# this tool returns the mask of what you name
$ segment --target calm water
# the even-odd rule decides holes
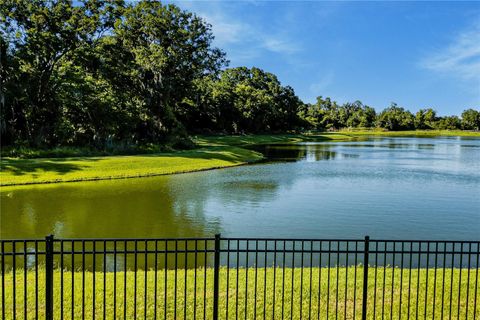
[[[327,237],[356,238],[366,235],[377,238],[457,239],[476,240],[480,239],[480,139],[450,137],[446,138],[377,138],[364,141],[313,143],[283,146],[268,146],[261,149],[273,162],[247,166],[195,173],[149,178],[4,188],[0,190],[1,210],[0,238],[37,238],[52,233],[57,237],[158,237],[209,236],[220,231],[224,236],[301,237],[323,238]]]

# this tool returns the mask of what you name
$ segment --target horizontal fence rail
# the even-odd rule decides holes
[[[1,296],[0,314],[3,319],[346,319],[480,319],[479,265],[480,241],[431,241],[355,239],[283,239],[224,238],[217,235],[211,238],[144,239],[55,239],[52,235],[40,240],[0,240]]]

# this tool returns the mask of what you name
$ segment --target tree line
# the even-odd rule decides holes
[[[320,96],[315,104],[306,104],[300,108],[299,116],[307,122],[308,126],[320,130],[326,130],[348,128],[379,128],[393,131],[410,130],[480,130],[480,112],[474,108],[467,109],[462,112],[461,117],[455,115],[442,117],[437,115],[436,111],[432,108],[420,109],[414,114],[408,110],[393,103],[388,107],[377,113],[374,108],[364,105],[361,101],[357,101],[340,105],[329,98],[324,98]]]
[[[294,130],[331,130],[349,127],[382,128],[391,130],[428,129],[455,129],[480,130],[480,112],[474,109],[465,110],[461,116],[438,117],[433,109],[423,109],[414,114],[394,104],[379,113],[358,101],[341,105],[329,98],[318,97],[315,104],[303,103],[292,87],[282,85],[275,75],[260,69],[243,67],[229,68],[225,52],[213,45],[214,38],[210,24],[195,14],[171,4],[166,5],[156,1],[125,2],[121,0],[3,0],[0,4],[1,144],[32,147],[81,146],[104,148],[115,145],[168,144],[181,147],[192,133],[253,133],[284,132]]]

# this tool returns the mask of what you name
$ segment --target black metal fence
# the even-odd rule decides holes
[[[480,249],[480,241],[411,241],[359,239],[277,239],[223,238],[218,235],[213,238],[141,239],[56,239],[51,235],[42,240],[0,240],[1,276],[1,319],[253,319],[480,319],[480,308],[476,304],[480,294],[478,281]]]

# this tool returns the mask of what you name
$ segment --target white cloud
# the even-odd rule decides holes
[[[323,91],[327,90],[329,86],[333,83],[334,75],[333,71],[329,71],[321,76],[319,80],[316,82],[311,84],[309,87],[311,93],[317,96],[322,94]]]
[[[213,14],[201,13],[200,11],[199,15],[212,25],[212,30],[215,37],[216,44],[220,46],[232,43],[237,43],[243,41],[247,35],[251,33],[251,28],[247,25],[238,21],[233,21],[225,16],[221,14],[217,13]]]
[[[215,45],[226,50],[230,59],[234,61],[238,58],[243,62],[261,55],[264,50],[279,54],[288,56],[301,50],[301,47],[297,41],[289,36],[287,32],[279,31],[269,32],[259,25],[253,25],[235,16],[236,11],[234,6],[229,6],[219,2],[209,2],[207,7],[200,3],[189,3],[181,2],[182,7],[187,7],[201,17],[207,22],[212,25],[212,31],[215,38]]]
[[[329,70],[318,75],[314,81],[307,87],[308,89],[302,97],[304,102],[315,103],[317,97],[320,96],[326,97],[328,96],[332,96],[333,93],[331,92],[332,86],[335,80],[335,74],[333,70]],[[338,95],[335,95],[335,100],[339,101],[338,100]]]
[[[441,73],[451,74],[466,80],[476,80],[480,81],[480,23],[477,23],[467,30],[457,35],[450,45],[430,55],[420,63],[424,68]]]
[[[263,45],[264,48],[273,52],[279,53],[290,54],[297,52],[301,49],[300,48],[297,44],[292,41],[288,40],[283,40],[275,36],[264,36]]]

